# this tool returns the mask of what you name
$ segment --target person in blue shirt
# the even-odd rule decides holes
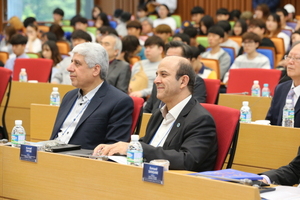
[[[16,34],[11,37],[10,42],[12,46],[13,53],[15,54],[15,57],[11,58],[7,60],[4,67],[9,69],[13,71],[14,69],[14,64],[16,59],[19,58],[29,58],[25,53],[25,47],[27,42],[27,38],[24,36],[20,34]]]

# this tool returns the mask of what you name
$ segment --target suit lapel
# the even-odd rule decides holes
[[[194,100],[192,97],[183,109],[179,115],[174,123],[172,128],[166,139],[166,140],[163,146],[165,147],[169,146],[172,140],[183,127],[184,127],[185,119],[187,115],[195,105],[197,103],[199,103]]]
[[[116,59],[112,61],[112,62],[109,66],[108,70],[108,74],[112,73],[112,71],[116,68],[117,60]]]
[[[143,141],[144,142],[148,144],[149,144],[159,127],[161,123],[163,120],[162,114],[161,113],[159,108],[151,117],[147,126],[146,130],[146,134]]]

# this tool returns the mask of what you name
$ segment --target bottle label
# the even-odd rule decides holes
[[[247,123],[251,123],[251,113],[249,112],[241,112],[240,117],[240,122]]]
[[[25,135],[23,135],[13,134],[12,136],[11,143],[14,144],[24,144],[25,140]]]
[[[51,97],[50,100],[50,105],[52,105],[59,106],[60,104],[60,98],[58,97]]]
[[[139,166],[143,161],[143,153],[139,151],[128,151],[127,154],[127,163],[131,165],[135,165]]]
[[[270,96],[270,92],[268,91],[263,91],[262,94],[263,97],[269,97]]]
[[[260,89],[259,88],[255,88],[253,89],[252,90],[252,95],[250,96],[255,96],[259,97],[260,95]]]
[[[19,78],[19,82],[27,82],[27,75],[20,75]]]
[[[294,110],[284,110],[283,113],[283,118],[288,119],[294,119]]]

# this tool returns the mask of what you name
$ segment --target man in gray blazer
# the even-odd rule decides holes
[[[112,85],[124,92],[127,93],[128,91],[128,87],[131,75],[131,71],[130,68],[129,63],[116,59],[119,54],[121,53],[122,49],[122,42],[119,37],[113,34],[109,34],[102,39],[100,43],[106,50],[108,54],[109,58],[109,65],[107,77],[107,82]]]
[[[157,76],[154,82],[157,89],[157,98],[166,104],[160,110],[158,109],[151,117],[148,124],[145,137],[140,139],[144,155],[144,159],[148,162],[154,159],[165,159],[170,161],[170,169],[177,170],[204,171],[213,170],[217,155],[217,140],[214,120],[208,111],[199,104],[197,100],[192,97],[192,95],[195,79],[195,74],[191,65],[187,59],[177,56],[167,56],[160,62],[157,72]],[[119,142],[111,145],[101,144],[94,150],[94,155],[112,155],[118,153],[125,156],[129,143]]]

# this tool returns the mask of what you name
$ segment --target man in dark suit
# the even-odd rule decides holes
[[[109,65],[107,77],[106,79],[108,83],[114,86],[122,91],[126,93],[128,92],[128,87],[131,75],[131,71],[130,68],[129,63],[116,59],[117,56],[121,53],[122,49],[122,42],[119,37],[113,34],[111,34],[106,36],[102,39],[100,43],[106,50],[108,54],[109,58]]]
[[[55,123],[51,137],[51,139],[56,139],[63,142],[71,144],[78,144],[85,149],[94,149],[100,143],[110,144],[120,141],[129,141],[130,137],[130,132],[132,121],[133,101],[129,96],[107,83],[106,78],[109,63],[107,52],[100,44],[94,43],[83,43],[75,46],[72,52],[74,53],[71,63],[67,69],[69,72],[72,85],[78,88],[67,93],[63,98]]]
[[[296,156],[293,161],[288,164],[288,165],[280,167],[279,169],[273,170],[268,171],[261,174],[264,178],[263,182],[264,181],[266,183],[274,183],[282,185],[289,185],[291,186],[295,184],[299,184],[300,176],[300,154]]]
[[[179,170],[205,171],[214,169],[217,153],[217,141],[214,121],[209,112],[200,105],[197,100],[192,97],[192,93],[195,80],[195,74],[190,63],[187,59],[177,56],[167,56],[161,62],[158,68],[155,82],[157,90],[157,98],[166,104],[163,107],[155,112],[150,119],[147,127],[145,137],[140,139],[144,155],[144,159],[148,162],[154,159],[165,159],[170,161],[170,169]],[[120,142],[110,145],[100,144],[94,151],[94,155],[112,155],[118,153],[125,156],[129,143]]]
[[[172,41],[167,44],[166,45],[166,56],[179,56],[184,57],[190,60],[191,62],[193,54],[191,47],[184,43],[179,41]],[[196,80],[194,86],[192,96],[200,103],[205,103],[206,101],[206,89],[205,84],[202,78],[196,75]],[[146,113],[153,113],[161,106],[161,102],[157,97],[157,90],[155,86],[154,85],[150,96],[143,110]]]
[[[293,96],[294,108],[295,112],[294,117],[294,127],[300,127],[300,103],[298,100],[300,93],[300,53],[299,55],[300,47],[300,42],[296,42],[287,56],[285,57],[287,61],[287,74],[292,80],[287,81],[280,84],[276,87],[274,96],[272,100],[271,106],[267,114],[266,119],[271,121],[271,125],[275,125],[282,126],[282,120],[283,108],[286,102],[287,95],[292,88],[295,94]]]

